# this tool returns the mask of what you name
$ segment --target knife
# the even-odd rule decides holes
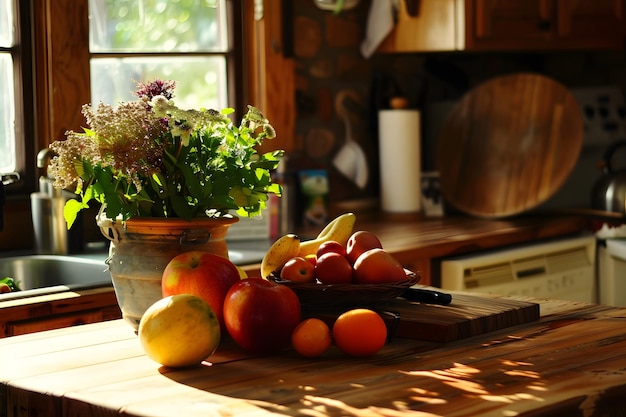
[[[417,288],[407,288],[401,296],[406,299],[411,301],[415,301],[428,304],[447,305],[451,304],[452,298],[451,294],[446,293],[434,290],[425,289]]]

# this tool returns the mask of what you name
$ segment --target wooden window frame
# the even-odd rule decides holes
[[[31,28],[21,41],[27,40],[30,51],[21,50],[24,62],[31,72],[15,82],[22,95],[22,100],[32,100],[31,110],[26,110],[17,117],[24,117],[24,139],[21,143],[23,156],[23,181],[20,188],[12,187],[9,192],[15,191],[5,209],[5,229],[0,235],[0,250],[33,249],[32,223],[31,219],[29,193],[35,190],[37,176],[46,174],[36,170],[36,153],[58,139],[63,139],[67,130],[77,130],[83,127],[82,105],[90,101],[90,90],[88,0],[14,0],[15,4],[27,4],[29,10],[21,15],[22,28]],[[279,134],[275,140],[265,142],[261,151],[284,148],[287,153],[295,151],[294,129],[295,119],[295,85],[294,62],[284,50],[283,41],[293,34],[283,32],[283,14],[287,0],[227,0],[233,8],[233,12],[241,17],[235,31],[240,37],[240,47],[233,50],[241,64],[237,68],[229,67],[229,74],[241,87],[234,96],[238,112],[244,111],[246,103],[261,108]],[[263,15],[258,19],[254,17],[255,3],[262,5]]]
[[[45,119],[40,120],[43,140],[38,144],[43,147],[56,140],[63,139],[66,131],[80,129],[85,123],[81,112],[82,104],[90,102],[90,58],[100,55],[105,56],[111,54],[90,54],[89,47],[88,3],[84,0],[80,2],[73,0],[33,0],[38,3],[39,15],[38,20],[45,29],[40,35],[37,54],[38,66],[37,80],[38,90],[38,112],[46,115]],[[242,82],[242,65],[237,64],[242,61],[241,48],[242,37],[236,34],[241,33],[241,25],[237,19],[231,19],[228,23],[233,25],[235,35],[230,40],[235,47],[225,54],[227,61],[228,77],[235,81],[228,84],[229,95],[233,100],[233,106],[240,111],[244,109],[243,95],[236,86]],[[231,8],[230,17],[241,14],[240,1],[228,0],[226,6]],[[162,55],[151,53],[150,56]],[[128,54],[117,54],[122,57]]]
[[[36,114],[33,110],[34,106],[33,54],[32,23],[32,3],[28,1],[13,0],[13,6],[16,19],[15,36],[15,47],[2,50],[11,53],[13,59],[14,95],[15,110],[16,170],[20,177],[18,181],[10,184],[6,187],[7,194],[12,195],[27,194],[35,190],[35,169],[34,144],[32,138],[36,137]]]

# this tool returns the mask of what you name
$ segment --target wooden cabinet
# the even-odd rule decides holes
[[[268,0],[245,0],[243,4],[244,20],[244,42],[245,57],[243,61],[247,64],[244,99],[246,103],[252,103],[261,110],[270,121],[277,132],[276,138],[263,144],[260,150],[264,152],[276,149],[283,149],[287,153],[293,152],[296,146],[294,138],[295,128],[295,81],[294,60],[289,56],[283,24],[287,17],[283,16],[289,9],[286,4],[291,0],[284,1]]]
[[[508,45],[533,45],[553,41],[556,37],[556,31],[553,1],[547,0],[506,1],[492,0],[476,0],[466,2],[466,47],[479,47],[504,48]]]
[[[624,47],[626,20],[625,14],[626,0],[597,0],[591,1],[569,0],[421,0],[417,15],[409,15],[404,1],[400,2],[397,25],[379,49],[380,52],[409,52],[462,50],[475,51],[543,50],[583,49],[620,49]]]
[[[558,0],[557,28],[559,38],[566,42],[574,44],[580,43],[590,47],[614,44],[616,48],[623,48],[626,34],[626,0],[605,0],[583,1]]]
[[[457,14],[457,10],[462,10],[462,2],[457,0],[420,0],[417,15],[410,15],[407,9],[406,0],[399,0],[395,27],[378,49],[379,52],[422,52],[449,51],[461,49],[462,33],[464,25],[463,19]]]
[[[112,287],[97,288],[77,291],[71,291],[0,302],[0,338],[60,328],[98,322],[121,318],[121,313]]]
[[[57,315],[48,317],[6,322],[5,336],[13,336],[32,333],[42,331],[94,323],[120,318],[119,309],[116,305],[99,309],[75,312],[75,313]]]
[[[620,48],[624,46],[624,0],[600,0],[588,1],[566,0],[524,0],[520,1],[492,0],[472,0],[465,3],[466,25],[466,49],[587,49]]]

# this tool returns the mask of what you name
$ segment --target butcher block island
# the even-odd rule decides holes
[[[435,309],[442,309],[440,326],[452,326],[465,320],[475,324],[469,333],[458,333],[445,341],[424,340],[417,331],[394,335],[380,352],[368,358],[350,358],[333,347],[323,357],[306,360],[290,349],[263,356],[249,355],[226,339],[208,361],[197,367],[175,370],[162,367],[145,356],[133,328],[117,320],[0,339],[0,416],[262,416],[266,415],[347,416],[613,416],[626,414],[626,309],[568,301],[517,299],[454,293],[452,303],[445,307],[410,302],[417,313],[413,319],[436,316]],[[504,312],[505,319],[479,321],[482,316],[497,317]]]

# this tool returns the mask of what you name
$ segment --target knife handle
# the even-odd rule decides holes
[[[452,298],[451,294],[445,293],[439,291],[416,288],[408,288],[401,296],[407,300],[420,302],[429,304],[448,305],[452,302]]]

